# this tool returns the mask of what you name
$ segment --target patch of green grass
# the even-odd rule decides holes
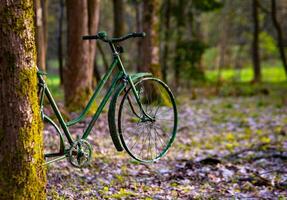
[[[139,196],[137,194],[131,191],[127,190],[123,188],[121,188],[118,192],[109,196],[108,197],[108,198],[115,199],[124,199],[129,198],[131,199],[137,197],[135,196]]]
[[[50,195],[53,199],[58,200],[63,200],[66,198],[64,197],[59,195],[56,188],[54,187],[52,187],[49,192],[49,197]]]
[[[221,74],[221,80],[226,81],[248,82],[252,81],[253,77],[253,70],[251,66],[247,66],[247,67],[240,70],[230,69],[222,69]],[[286,81],[287,79],[282,65],[276,63],[275,65],[265,64],[262,65],[262,81],[265,82],[279,82]],[[216,82],[217,80],[218,74],[218,70],[207,70],[206,73],[206,77],[208,81],[212,82]]]
[[[64,98],[64,94],[62,88],[60,86],[60,79],[58,75],[54,74],[48,74],[47,77],[46,82],[52,94],[56,101],[57,100],[62,99]]]
[[[256,84],[251,84],[248,82],[240,82],[242,83],[234,82],[225,83],[220,87],[219,94],[221,96],[251,96],[258,95],[275,96],[280,97],[285,93],[287,92],[287,81],[283,81],[281,82],[264,82]],[[258,106],[260,106],[260,103],[258,103]]]

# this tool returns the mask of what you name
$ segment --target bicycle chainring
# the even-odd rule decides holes
[[[80,139],[76,141],[75,142],[71,147],[69,151],[68,158],[69,162],[75,167],[82,168],[80,167],[84,167],[88,165],[91,159],[92,155],[92,148],[89,142],[83,139]]]

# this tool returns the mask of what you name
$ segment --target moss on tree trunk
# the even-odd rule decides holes
[[[44,169],[42,131],[42,124],[40,116],[37,94],[36,59],[33,12],[33,0],[13,0],[0,3],[0,36],[1,40],[0,47],[0,119],[0,199],[45,199],[46,196],[45,191],[46,178]]]

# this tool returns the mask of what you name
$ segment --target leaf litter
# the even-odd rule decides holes
[[[106,112],[102,114],[88,139],[93,147],[93,155],[91,163],[87,167],[80,169],[72,167],[67,160],[60,161],[47,166],[47,175],[48,179],[47,190],[48,199],[192,199],[282,199],[287,198],[287,105],[278,106],[268,99],[256,96],[252,97],[238,97],[220,98],[220,97],[182,102],[179,108],[179,125],[176,140],[166,156],[154,164],[142,164],[133,160],[124,152],[116,152],[109,134]],[[46,126],[44,131],[45,149],[52,151],[57,150],[57,135],[52,126]],[[82,133],[83,128],[89,123],[90,118],[80,124],[72,127],[71,132],[74,138]],[[264,101],[264,106],[258,103]]]

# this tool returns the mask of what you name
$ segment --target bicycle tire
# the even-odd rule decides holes
[[[136,102],[136,100],[132,91],[132,87],[129,87],[124,94],[119,107],[118,118],[118,127],[119,135],[123,147],[132,158],[140,162],[154,162],[156,161],[165,155],[175,139],[177,127],[177,110],[174,97],[171,91],[167,85],[159,79],[148,77],[140,80],[134,84],[146,113],[155,120],[154,121],[146,118]],[[137,143],[140,137],[144,139],[139,143]],[[139,127],[143,125],[143,129]]]

